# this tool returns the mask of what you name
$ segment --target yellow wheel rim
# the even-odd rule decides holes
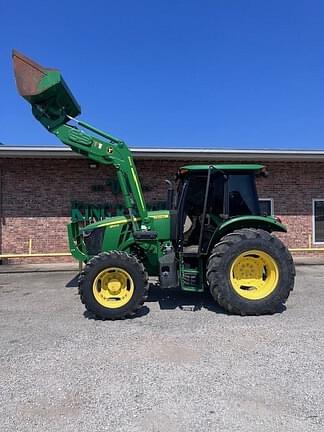
[[[233,262],[230,271],[230,281],[234,290],[242,297],[251,300],[259,300],[264,298],[271,294],[277,287],[279,278],[279,272],[277,264],[271,256],[265,252],[258,250],[249,250],[239,255]]]
[[[119,308],[127,304],[133,296],[134,290],[134,283],[129,273],[122,269],[117,267],[112,267],[105,269],[98,274],[93,283],[93,294],[97,302],[103,307],[112,309]]]

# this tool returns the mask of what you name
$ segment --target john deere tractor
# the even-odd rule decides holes
[[[282,307],[294,285],[295,272],[292,257],[282,242],[271,233],[276,232],[286,232],[286,227],[275,217],[260,215],[255,178],[263,173],[263,166],[258,164],[222,164],[188,165],[180,168],[176,177],[176,191],[169,181],[167,209],[158,211],[148,211],[133,158],[125,142],[76,118],[82,111],[58,70],[43,67],[14,50],[13,59],[16,81],[19,93],[31,104],[33,115],[46,129],[74,151],[96,162],[114,166],[125,204],[125,215],[109,218],[81,227],[75,221],[68,225],[68,237],[71,254],[85,265],[79,281],[79,291],[81,300],[89,311],[101,319],[116,319],[131,316],[139,310],[147,298],[149,276],[158,277],[161,290],[179,287],[183,291],[201,292],[208,288],[216,302],[230,313],[244,315],[272,314]]]

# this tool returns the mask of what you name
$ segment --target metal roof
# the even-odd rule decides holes
[[[135,159],[158,159],[166,160],[170,159],[185,160],[206,160],[253,161],[259,160],[266,161],[274,160],[281,161],[324,161],[324,150],[281,150],[259,149],[224,149],[202,148],[130,148]],[[54,147],[48,146],[16,146],[0,145],[0,158],[62,158],[66,159],[83,157],[73,152],[69,147],[58,146]]]

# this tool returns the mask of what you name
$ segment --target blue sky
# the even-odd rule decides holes
[[[0,58],[1,90],[0,141],[9,145],[55,145],[59,142],[32,117],[29,105],[16,93],[11,64],[11,49],[16,48],[45,66],[59,68],[82,107],[82,119],[123,139],[132,147],[277,148],[324,149],[324,2],[320,0],[210,0],[191,1],[165,0],[84,1],[80,0],[48,2],[37,0],[19,1],[1,2],[0,11],[1,21]]]

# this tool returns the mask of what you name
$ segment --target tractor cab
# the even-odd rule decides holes
[[[218,164],[216,165],[190,165],[180,168],[177,176],[176,219],[177,226],[175,248],[179,257],[182,289],[192,291],[200,290],[204,284],[201,279],[206,265],[206,260],[215,244],[227,233],[225,226],[240,220],[241,225],[244,218],[248,219],[260,217],[260,210],[255,181],[256,176],[264,173],[264,166],[257,164]]]
[[[220,165],[192,165],[179,168],[178,177],[177,200],[176,204],[177,212],[177,246],[179,251],[185,254],[196,255],[208,253],[210,243],[214,234],[222,224],[232,218],[243,216],[260,216],[260,210],[255,181],[256,174],[261,173],[264,167],[258,164],[232,165],[218,164]]]

